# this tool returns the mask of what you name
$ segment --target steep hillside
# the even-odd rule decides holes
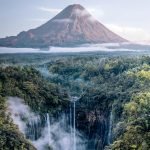
[[[85,8],[78,4],[74,4],[69,6],[63,10],[57,15],[49,21],[39,27],[35,29],[32,29],[26,32],[24,31],[18,34],[17,36],[4,38],[5,39],[0,39],[0,46],[17,47],[38,47],[59,46],[76,46],[80,44],[91,43],[115,43],[126,42],[126,40],[122,38],[108,29],[102,24],[93,17]]]

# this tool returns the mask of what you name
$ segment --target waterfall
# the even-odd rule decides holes
[[[24,134],[26,138],[30,140],[37,149],[38,150],[44,150],[46,147],[47,149],[51,148],[54,150],[85,150],[85,142],[84,138],[76,129],[76,102],[77,98],[73,98],[71,99],[70,112],[67,114],[63,114],[65,113],[60,114],[58,118],[55,118],[51,113],[51,117],[48,113],[39,115],[34,113],[27,105],[25,105],[23,100],[15,97],[9,97],[8,100],[8,112],[12,113],[11,114],[11,117],[16,125],[18,125],[19,130]]]
[[[47,120],[46,118],[47,123],[48,133],[48,144],[50,147],[51,135],[50,122],[49,114],[47,112],[46,116]]]
[[[72,97],[71,101],[73,103],[73,150],[76,150],[77,149],[77,137],[76,134],[78,134],[76,133],[76,101],[80,99],[78,97]],[[72,115],[71,115],[72,116]],[[72,118],[71,118],[72,119]],[[72,131],[71,132],[72,132]],[[72,134],[72,133],[71,133]]]
[[[72,105],[70,103],[70,109],[69,116],[70,128],[70,143],[72,143],[72,137],[73,133],[72,128]]]
[[[110,145],[112,141],[112,133],[113,119],[113,112],[112,111],[110,112],[109,123],[108,136],[108,145]]]
[[[28,121],[26,123],[26,127],[27,125],[25,132],[27,138],[33,141],[37,140],[41,135],[42,125],[41,117],[39,116],[29,116]]]
[[[73,130],[74,132],[73,137],[74,141],[73,146],[74,144],[73,148],[74,146],[74,150],[76,150],[76,103],[74,99],[73,104],[74,111],[73,118]]]

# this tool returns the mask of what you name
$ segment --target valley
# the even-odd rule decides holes
[[[34,0],[26,1],[28,0],[4,0],[0,2],[0,18],[1,22],[0,27],[0,150],[150,150],[150,27],[150,23],[148,14],[150,14],[150,1],[142,0],[144,1],[128,0],[124,1],[112,0],[114,1],[98,0],[87,1],[79,0],[60,1],[58,0],[52,1],[46,0],[42,1]]]
[[[1,98],[0,105],[1,109],[0,116],[0,130],[3,131],[0,135],[1,148],[6,149],[17,148],[24,150],[28,149],[49,150],[47,149],[62,150],[96,150],[139,149],[148,150],[150,146],[150,116],[149,118],[150,95],[149,91],[150,79],[149,75],[150,69],[150,57],[141,53],[125,52],[95,52],[93,53],[83,53],[51,54],[4,54],[0,55],[0,92]]]

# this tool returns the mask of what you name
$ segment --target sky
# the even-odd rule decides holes
[[[84,7],[97,19],[111,30],[116,33],[125,38],[131,41],[144,42],[150,42],[150,21],[149,17],[150,11],[150,0],[0,0],[0,38],[17,35],[19,32],[28,30],[39,26],[46,22],[52,18],[63,9],[69,5],[74,4],[80,4]]]

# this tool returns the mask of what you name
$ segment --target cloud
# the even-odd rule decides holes
[[[86,17],[88,19],[93,22],[94,21],[96,20],[94,17],[89,15],[89,11],[85,10],[77,9],[75,9],[73,13],[76,15],[83,16],[81,17]]]
[[[62,9],[58,9],[50,8],[42,7],[37,8],[42,11],[43,11],[55,14],[59,13]]]
[[[104,15],[104,11],[102,9],[88,8],[87,9],[94,17],[98,18],[102,18]]]
[[[92,22],[96,22],[97,20],[95,17],[91,16],[92,17],[88,17],[88,20]]]
[[[74,12],[74,14],[83,16],[84,17],[88,17],[86,18],[93,22],[94,20],[94,22],[103,16],[104,16],[104,12],[102,10],[98,10],[93,8],[88,8],[84,10],[79,9],[75,9]],[[92,16],[89,15],[90,13],[91,15]]]
[[[102,9],[88,8],[84,10],[79,9],[75,9],[74,12],[75,14],[79,14],[83,16],[87,16],[88,17],[89,12],[92,16],[93,17],[89,16],[89,20],[92,21],[96,21],[94,20],[99,19],[103,17],[104,15],[104,11]],[[61,10],[62,12],[62,9],[52,8],[42,7],[38,7],[38,10],[51,13],[55,15],[59,13]],[[40,22],[44,21],[43,22],[46,20],[40,19],[35,19],[35,21],[42,21]],[[62,21],[63,22],[66,20]]]
[[[127,39],[133,41],[145,41],[150,40],[150,33],[144,29],[142,28],[134,27],[124,26],[113,24],[106,24],[107,27],[114,32]]]
[[[64,23],[71,23],[73,21],[71,19],[67,18],[65,19],[54,19],[53,22]]]
[[[54,149],[59,150],[57,149],[66,150],[70,150],[72,149],[73,141],[73,130],[72,125],[66,123],[69,121],[67,116],[62,113],[62,114],[59,119],[53,118],[52,113],[50,116],[48,113],[41,116],[31,110],[29,106],[24,103],[24,100],[16,97],[9,97],[7,102],[8,112],[9,113],[14,124],[16,124],[21,132],[25,134],[24,135],[28,137],[28,138],[38,150],[44,150],[49,144],[53,150]],[[76,130],[75,129],[76,139],[76,143],[77,149],[80,149],[85,150],[85,141],[86,139]]]
[[[73,13],[76,15],[87,16],[89,15],[89,12],[87,10],[75,9]]]

